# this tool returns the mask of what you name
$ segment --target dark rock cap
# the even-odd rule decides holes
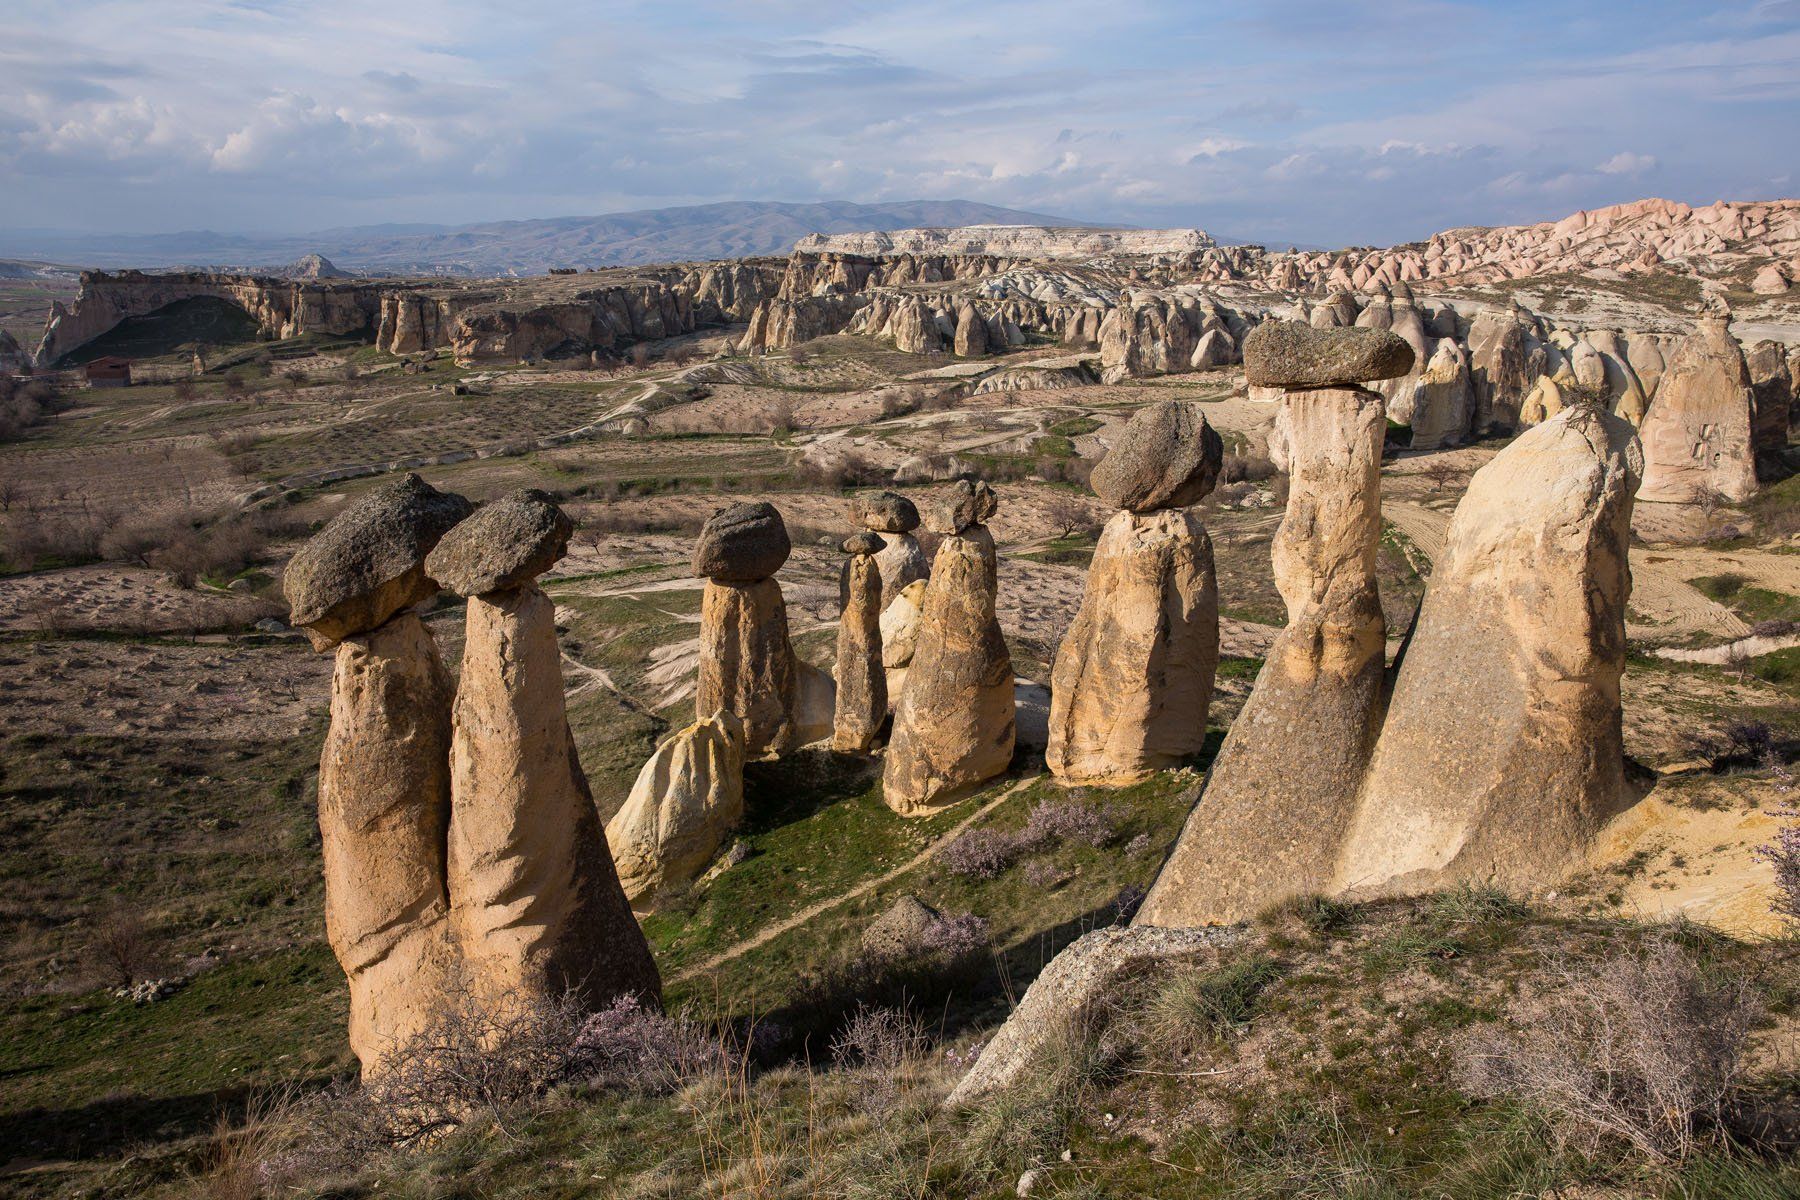
[[[1127,422],[1113,446],[1091,473],[1090,487],[1106,504],[1140,513],[1195,504],[1214,489],[1222,460],[1223,442],[1205,419],[1198,404],[1169,400],[1144,407]]]
[[[374,489],[342,511],[295,553],[283,573],[283,589],[290,606],[290,624],[305,629],[316,650],[329,649],[345,638],[374,630],[399,612],[436,594],[438,586],[425,567],[427,556],[444,534],[470,514],[471,503],[459,495],[437,491],[413,473]]]
[[[1351,386],[1405,375],[1414,365],[1414,353],[1408,342],[1390,331],[1356,327],[1315,328],[1308,324],[1290,321],[1266,321],[1250,333],[1243,344],[1246,379],[1249,385],[1288,388]]]
[[[870,530],[887,533],[905,533],[917,528],[920,523],[920,514],[914,503],[903,495],[889,490],[853,498],[851,503],[854,517]]]
[[[946,496],[930,505],[927,515],[927,525],[934,531],[945,534],[958,534],[970,527],[984,521],[998,510],[997,495],[985,481],[973,481],[964,479],[957,482]]]
[[[887,543],[876,532],[865,530],[854,534],[843,541],[842,548],[845,553],[853,555],[872,555],[884,549]]]
[[[564,555],[575,524],[547,493],[534,489],[523,489],[486,504],[444,536],[427,560],[426,570],[446,587],[464,596],[477,596],[527,584],[549,569]]]
[[[768,502],[738,504],[715,512],[702,528],[694,550],[693,573],[719,582],[743,583],[756,582],[773,576],[788,559],[792,546],[780,512]]]

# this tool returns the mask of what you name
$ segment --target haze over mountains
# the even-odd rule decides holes
[[[790,203],[745,201],[573,217],[480,223],[458,226],[396,224],[343,228],[296,235],[223,234],[209,231],[148,235],[72,234],[38,230],[0,230],[0,255],[99,267],[262,266],[286,263],[308,253],[322,253],[340,268],[368,274],[446,274],[488,276],[542,273],[554,267],[590,267],[785,254],[805,235],[992,223],[1067,227],[1093,223],[967,201],[949,200],[861,204],[849,202]]]

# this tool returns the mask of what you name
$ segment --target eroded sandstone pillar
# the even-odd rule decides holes
[[[452,805],[447,854],[451,916],[473,992],[489,1004],[509,1004],[576,993],[589,1008],[604,1008],[622,994],[660,1000],[659,976],[618,879],[568,725],[552,603],[534,581],[563,555],[573,525],[543,492],[523,492],[489,504],[444,537],[428,561],[431,574],[468,599],[463,663],[454,705],[450,763]]]
[[[1218,598],[1211,543],[1199,514],[1188,509],[1215,486],[1223,445],[1194,404],[1167,402],[1140,409],[1093,473],[1092,485],[1101,498],[1120,509],[1105,526],[1095,550],[1079,612],[1061,643],[1053,669],[1046,763],[1051,772],[1065,783],[1122,787],[1201,752],[1218,658]]]
[[[1473,880],[1523,890],[1553,882],[1623,801],[1620,684],[1624,663],[1630,517],[1644,459],[1630,423],[1599,408],[1576,406],[1527,431],[1476,473],[1454,516],[1395,685],[1384,726],[1334,875],[1333,890],[1361,893],[1416,892]]]
[[[1641,425],[1641,441],[1645,464],[1639,498],[1645,501],[1684,504],[1704,504],[1714,497],[1734,502],[1748,500],[1755,492],[1751,383],[1742,352],[1728,331],[1729,314],[1715,308],[1699,320],[1693,333],[1676,347]]]
[[[882,580],[876,556],[885,544],[877,534],[865,531],[846,540],[842,546],[850,556],[845,564],[842,597],[843,607],[836,650],[833,748],[844,753],[865,754],[871,750],[887,714],[887,688],[880,623],[883,606]]]
[[[884,766],[883,784],[886,803],[902,815],[921,815],[941,808],[1006,770],[1012,756],[1015,731],[1011,659],[995,614],[996,564],[992,537],[983,522],[998,506],[991,487],[961,482],[946,502],[932,507],[932,528],[944,533],[925,592],[918,640],[895,716]]]
[[[879,535],[884,543],[875,556],[880,571],[884,604],[891,604],[911,583],[929,576],[929,564],[913,533],[920,523],[919,511],[911,500],[895,492],[885,491],[854,498],[851,504],[852,517],[862,527]]]
[[[767,753],[786,753],[798,744],[799,671],[790,640],[784,599],[779,583],[772,577],[791,553],[791,543],[779,512],[766,503],[736,505],[714,514],[703,528],[694,555],[694,573],[707,578],[702,599],[699,666],[696,693],[696,715],[703,719],[721,710],[735,714],[744,724],[747,755],[754,758]]]
[[[1380,532],[1379,467],[1386,422],[1383,398],[1354,383],[1403,375],[1413,362],[1410,347],[1387,331],[1336,328],[1317,331],[1291,322],[1269,322],[1246,340],[1246,372],[1252,384],[1287,388],[1284,404],[1291,477],[1287,509],[1271,549],[1275,581],[1289,612],[1288,624],[1276,638],[1248,701],[1232,726],[1181,837],[1135,919],[1140,925],[1187,926],[1243,920],[1282,898],[1319,889],[1328,882],[1381,717],[1386,630],[1375,577]]]
[[[737,827],[743,815],[743,724],[730,712],[719,712],[674,734],[664,741],[642,768],[624,805],[607,825],[606,836],[625,894],[635,907],[646,909],[661,891],[690,882],[707,866],[728,834]]]

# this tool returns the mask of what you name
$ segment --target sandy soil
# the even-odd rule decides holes
[[[279,608],[252,596],[180,588],[163,571],[104,563],[0,578],[0,631],[88,632],[124,630],[145,633],[185,633],[193,630],[243,627]]]

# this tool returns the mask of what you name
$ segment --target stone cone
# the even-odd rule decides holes
[[[1275,581],[1289,610],[1289,622],[1273,643],[1249,700],[1228,733],[1204,790],[1165,866],[1138,912],[1136,924],[1180,927],[1239,921],[1286,897],[1321,890],[1328,881],[1381,718],[1385,655],[1385,626],[1374,572],[1380,532],[1379,470],[1386,417],[1382,397],[1358,388],[1329,388],[1288,393],[1285,402],[1291,476],[1290,499],[1272,548]]]
[[[377,1071],[388,1052],[425,1029],[457,975],[457,957],[448,922],[444,845],[450,810],[449,747],[452,685],[431,636],[417,616],[408,611],[372,631],[347,637],[337,645],[330,723],[320,762],[319,811],[325,882],[327,936],[350,982],[349,1043],[368,1073]]]
[[[452,812],[448,843],[449,886],[453,920],[476,997],[492,1002],[559,996],[572,989],[596,1009],[627,993],[659,1001],[661,984],[646,942],[627,904],[568,728],[552,602],[534,583],[469,598],[463,666],[455,701],[451,758]]]
[[[880,571],[873,554],[855,554],[845,563],[845,602],[837,638],[835,712],[832,746],[841,753],[866,754],[872,749],[888,712],[887,681],[883,665],[880,623],[883,592]]]
[[[1080,610],[1057,653],[1052,679],[1047,766],[1066,783],[1126,785],[1201,752],[1218,658],[1218,598],[1211,543],[1200,517],[1188,509],[1170,509],[1140,515],[1121,510],[1107,522],[1096,548]]]
[[[1336,871],[1335,889],[1361,893],[1414,892],[1472,880],[1523,890],[1554,882],[1623,800],[1620,686],[1625,650],[1624,614],[1630,583],[1626,557],[1633,498],[1642,470],[1642,453],[1628,421],[1595,408],[1575,407],[1528,431],[1477,472],[1450,525],[1445,554],[1435,569],[1397,678],[1387,716]]]
[[[1742,354],[1722,318],[1702,318],[1695,332],[1680,343],[1667,367],[1640,427],[1645,464],[1639,500],[1688,504],[1701,502],[1710,491],[1734,503],[1749,499],[1755,492],[1751,381]]]
[[[749,584],[708,580],[704,588],[701,615],[701,649],[696,698],[697,715],[708,716],[717,711],[733,712],[745,725],[746,754],[753,759],[769,752],[785,753],[800,743],[797,726],[798,670],[789,637],[785,605],[780,584],[770,577]]]
[[[945,806],[1009,767],[1014,745],[1014,694],[1010,655],[995,615],[995,553],[991,536],[984,525],[972,525],[942,540],[925,593],[918,641],[896,711],[884,767],[884,797],[889,806],[903,815],[923,814]]]
[[[742,818],[744,750],[742,722],[731,713],[720,712],[667,738],[640,771],[625,803],[608,825],[605,833],[625,894],[635,907],[645,908],[661,891],[686,884],[699,875]]]

